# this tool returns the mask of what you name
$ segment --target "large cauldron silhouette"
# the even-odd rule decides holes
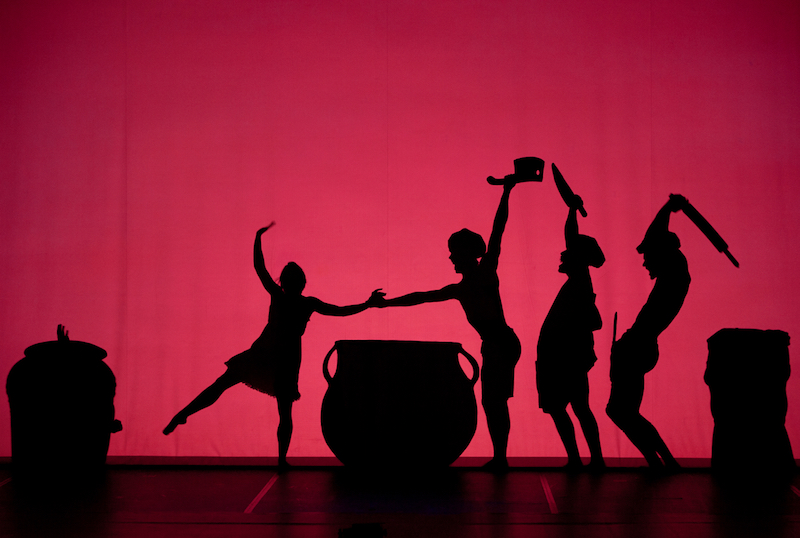
[[[473,388],[479,376],[479,365],[458,343],[403,341],[337,341],[324,359],[323,372],[329,386],[322,403],[321,418],[323,436],[334,455],[348,467],[445,467],[454,462],[466,448],[474,435],[477,424],[477,406]],[[469,361],[473,369],[472,379],[466,376],[459,363],[459,352]],[[337,367],[334,377],[327,370],[333,351],[337,351]]]

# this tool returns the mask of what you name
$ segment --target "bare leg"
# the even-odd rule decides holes
[[[169,435],[179,424],[185,424],[188,417],[197,412],[208,407],[217,401],[223,392],[240,382],[240,381],[227,371],[202,392],[183,409],[175,415],[168,425],[163,430],[163,435]]]
[[[598,424],[588,404],[588,394],[586,399],[572,402],[572,408],[579,422],[585,438],[589,447],[591,456],[590,467],[595,468],[601,468],[605,467],[600,441]]]
[[[574,427],[570,418],[565,408],[550,413],[563,444],[566,450],[568,458],[567,468],[577,468],[582,466],[575,435]]]
[[[279,425],[278,424],[277,434],[279,449],[279,457],[278,466],[282,469],[289,467],[286,458],[291,439],[293,428],[292,411],[293,401],[289,399],[278,399]]]
[[[681,466],[673,456],[658,432],[653,427],[654,433],[653,444],[654,448],[661,457],[667,469],[675,470],[680,469]]]
[[[493,446],[493,458],[486,466],[494,470],[503,470],[508,467],[507,454],[508,439],[510,432],[510,418],[507,399],[497,399],[492,401],[488,401],[484,399],[483,404],[484,409],[490,436]]]
[[[643,455],[651,467],[658,468],[663,466],[654,445],[654,438],[660,439],[655,427],[638,412],[642,401],[644,389],[644,375],[637,375],[619,376],[612,381],[611,394],[606,410],[608,416],[626,435],[629,439]]]

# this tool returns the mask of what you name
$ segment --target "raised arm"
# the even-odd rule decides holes
[[[280,292],[281,290],[280,286],[273,280],[266,268],[262,248],[261,236],[276,223],[272,222],[267,226],[257,230],[254,245],[254,252],[253,257],[255,270],[264,287],[271,295]]]
[[[668,232],[670,213],[679,211],[686,205],[686,200],[682,195],[671,194],[668,201],[658,212],[646,232],[645,239]]]
[[[565,240],[566,248],[569,250],[570,246],[579,235],[579,230],[577,218],[577,212],[583,205],[583,203],[579,196],[575,195],[574,202],[570,204],[568,215],[565,225]]]
[[[492,268],[496,269],[499,259],[502,236],[508,219],[509,209],[509,199],[511,190],[516,184],[512,182],[504,183],[504,190],[494,219],[493,226],[486,253],[481,260],[481,266],[487,266],[491,265]]]

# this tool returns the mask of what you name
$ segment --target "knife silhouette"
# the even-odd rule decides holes
[[[571,208],[575,200],[575,195],[554,163],[551,164],[555,183],[562,198],[567,205],[567,206]],[[583,217],[587,217],[587,213],[583,206],[582,202],[581,204],[577,209]]]

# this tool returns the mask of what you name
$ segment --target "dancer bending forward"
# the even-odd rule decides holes
[[[611,391],[606,410],[608,416],[622,430],[641,453],[652,468],[678,469],[679,465],[653,424],[641,415],[640,408],[643,399],[645,374],[655,367],[659,357],[658,337],[672,322],[683,305],[691,280],[686,259],[680,250],[680,242],[677,235],[668,230],[670,214],[686,208],[687,200],[679,195],[670,195],[669,201],[660,209],[647,231],[644,239],[637,249],[643,256],[645,266],[655,283],[649,296],[633,324],[612,347],[610,376],[611,380]]]

